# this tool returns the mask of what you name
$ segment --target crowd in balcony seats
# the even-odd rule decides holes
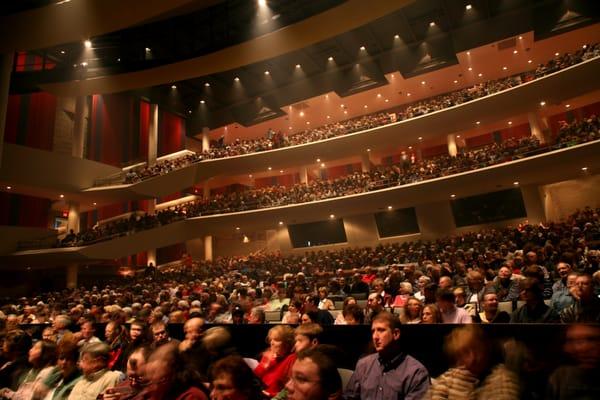
[[[276,132],[269,129],[264,137],[249,139],[236,139],[231,143],[225,143],[223,136],[208,150],[200,154],[187,154],[181,157],[161,161],[152,166],[146,166],[129,170],[125,175],[124,179],[125,183],[135,183],[155,176],[162,175],[206,159],[224,158],[313,142],[361,131],[416,117],[458,105],[514,87],[532,79],[536,79],[600,55],[600,44],[586,45],[574,53],[567,53],[558,56],[544,64],[540,64],[534,71],[491,81],[484,82],[471,87],[423,100],[409,105],[400,110],[391,110],[362,116],[298,132],[292,135],[287,135],[280,131]]]
[[[139,215],[133,214],[127,218],[114,220],[76,234],[71,232],[55,245],[62,247],[85,245],[161,226],[188,218],[206,215],[227,213],[302,203],[339,197],[423,181],[523,158],[559,148],[599,139],[600,119],[593,115],[586,119],[561,122],[556,144],[552,146],[541,146],[536,137],[510,138],[474,149],[468,150],[463,149],[454,157],[448,155],[438,156],[417,161],[405,156],[399,164],[376,167],[370,172],[357,172],[331,180],[315,180],[305,184],[298,183],[290,187],[274,186],[224,194],[218,194],[206,199],[192,201],[158,211],[155,215]]]
[[[0,395],[8,399],[94,399],[101,393],[105,399],[141,398],[164,399],[228,398],[222,393],[236,390],[252,394],[242,398],[296,398],[322,375],[312,367],[330,368],[331,386],[310,389],[329,394],[310,398],[372,398],[378,389],[387,397],[446,398],[448,390],[464,391],[466,398],[522,398],[524,390],[564,398],[599,387],[597,380],[589,380],[585,371],[597,371],[600,364],[600,209],[584,208],[560,222],[476,231],[437,240],[386,244],[375,247],[312,252],[288,256],[259,253],[172,266],[166,271],[151,269],[143,276],[117,280],[105,287],[80,288],[3,301],[0,310],[0,334],[4,341],[0,371]],[[506,342],[504,364],[492,362],[490,343],[478,324],[521,323],[569,323],[565,348],[577,364],[561,367],[537,386],[521,380],[533,371],[524,369],[522,344]],[[453,367],[431,382],[426,366],[401,351],[401,324],[455,323],[461,325],[447,336],[445,349],[453,362]],[[339,379],[332,344],[319,343],[323,327],[334,324],[353,325],[370,324],[375,353],[361,358],[343,386]],[[274,325],[267,335],[267,349],[253,362],[244,361],[237,353],[228,330],[238,325],[280,322],[285,315],[285,322],[300,326]],[[180,341],[169,335],[169,323],[184,324],[184,335]],[[30,329],[42,330],[41,339],[33,343]],[[104,335],[94,332],[97,323],[104,324]],[[380,381],[381,389],[371,384]]]

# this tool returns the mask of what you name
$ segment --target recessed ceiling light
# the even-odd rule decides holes
[[[321,162],[321,160],[322,159],[318,158],[316,160],[317,163]]]
[[[423,139],[420,135],[418,138],[418,140],[422,140]]]
[[[304,117],[304,115],[305,115],[303,111],[300,111],[299,115],[300,117]]]
[[[528,63],[531,64],[532,62],[532,60],[528,60]]]
[[[289,125],[288,130],[291,130],[293,128],[290,126]]]
[[[513,49],[513,54],[517,54],[518,52],[519,51],[515,49],[514,51]]]
[[[210,87],[210,83],[207,82],[203,85],[206,87]]]
[[[388,103],[389,101],[389,99],[385,99],[385,102]]]
[[[508,68],[505,66],[502,67],[503,70],[507,70]]]
[[[333,57],[331,55],[329,58],[328,56],[328,61],[333,61]]]
[[[466,10],[471,10],[472,9],[472,5],[470,4],[468,4],[465,6]]]
[[[285,171],[283,170],[279,170],[280,173],[283,173]]]
[[[583,171],[587,171],[588,169],[588,167],[582,167],[581,170]]]
[[[300,69],[301,67],[301,65],[300,64],[296,64],[295,68]]]
[[[480,73],[479,72],[478,77],[482,77],[482,73]]]
[[[240,79],[239,77],[235,77],[234,80],[235,81],[237,82],[241,80]]]
[[[521,40],[524,38],[521,36],[519,36],[518,39]]]
[[[201,104],[205,104],[205,100],[201,100],[200,102]]]
[[[566,104],[565,106],[566,108],[570,108],[570,104]]]
[[[361,46],[360,49],[362,51],[366,50],[365,49],[365,46]]]
[[[192,114],[192,110],[188,110],[188,114]]]
[[[369,148],[368,147],[366,151],[369,152],[372,150]]]
[[[400,37],[397,33],[394,37],[394,39],[399,39]]]
[[[345,109],[344,114],[346,114],[347,116],[348,113]]]
[[[336,218],[335,217],[335,215],[334,214],[330,214],[329,218],[332,219]]]
[[[237,227],[234,229],[239,230],[240,230],[240,227]]]
[[[514,184],[513,185],[517,186],[520,184],[518,183],[520,182],[516,181],[512,183]]]
[[[145,49],[146,52],[151,52],[151,48],[147,47]]]
[[[433,22],[430,22],[429,26],[432,27],[436,25],[435,22],[431,21]]]
[[[412,146],[409,146],[408,149],[411,150],[412,148]]]
[[[480,121],[476,121],[476,124],[479,125],[480,125]]]
[[[58,197],[63,198],[65,197],[64,194],[59,194],[61,195]]]
[[[13,188],[10,186],[6,186],[7,191],[8,190],[11,190]]]
[[[280,226],[284,224],[283,221],[279,221],[278,223]]]
[[[331,118],[330,115],[327,115],[326,118],[329,119]]]
[[[407,97],[410,97],[411,95],[411,93],[407,93]]]
[[[60,54],[64,54],[63,55],[66,53],[64,52],[66,51],[62,50],[61,49]]]
[[[381,98],[382,96],[379,92],[377,95],[377,98]]]
[[[96,206],[98,204],[95,202],[94,201],[93,206]]]
[[[460,135],[456,135],[456,138],[460,138],[461,136]]]
[[[467,51],[466,54],[469,55],[472,53],[469,51]]]
[[[421,84],[424,85],[427,83],[425,81],[421,81]]]
[[[310,125],[310,121],[308,121],[307,120],[306,125]]]
[[[272,167],[269,166],[268,169],[270,172],[272,169]]]
[[[555,55],[556,56],[558,57],[559,56],[559,52],[556,52]]]
[[[323,169],[325,167],[325,163],[321,163],[320,165]]]
[[[171,88],[172,89],[177,89],[177,86],[176,85],[172,85]]]
[[[546,104],[546,102],[545,101],[541,101],[540,104],[540,106],[545,106]]]
[[[512,121],[508,121],[508,125],[512,125]]]
[[[393,207],[390,205],[386,208],[389,210],[392,210]]]
[[[368,109],[368,105],[364,105],[365,110],[367,107]]]
[[[458,80],[454,80],[454,83],[457,84],[458,82]]]
[[[89,48],[88,49],[92,47],[92,42],[89,40],[85,40],[84,43],[85,48]],[[148,49],[145,51],[149,51]]]
[[[254,176],[251,174],[249,174],[248,177],[251,178]]]
[[[457,196],[455,194],[450,194],[452,195],[449,197],[454,198]]]
[[[471,71],[472,71],[472,67],[468,67],[468,70]]]

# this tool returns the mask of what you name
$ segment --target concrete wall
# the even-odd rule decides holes
[[[600,207],[600,174],[593,176],[584,176],[580,179],[572,180],[546,185],[541,187],[542,198],[545,211],[548,220],[555,221],[562,220],[579,208],[580,209],[587,206],[596,207]]]

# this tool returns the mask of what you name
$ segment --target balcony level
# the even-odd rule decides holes
[[[226,214],[196,217],[148,230],[83,247],[19,251],[3,257],[9,264],[45,265],[64,262],[84,262],[114,259],[153,248],[158,248],[209,235],[228,235],[240,226],[247,232],[276,229],[280,220],[284,225],[325,220],[332,214],[339,218],[373,214],[389,207],[400,208],[417,206],[428,207],[433,204],[447,204],[453,195],[457,198],[496,191],[515,187],[515,180],[523,188],[536,188],[543,185],[575,179],[596,174],[600,171],[600,140],[530,157],[523,159],[439,178],[355,195],[306,203]],[[422,232],[417,236],[426,239],[434,237],[423,230],[422,221],[418,221]]]

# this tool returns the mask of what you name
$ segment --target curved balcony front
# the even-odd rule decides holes
[[[557,104],[581,95],[600,89],[600,80],[596,79],[600,72],[600,56],[592,59],[498,93],[417,117],[371,129],[314,142],[255,153],[217,159],[205,160],[174,171],[164,175],[154,177],[138,183],[88,188],[82,192],[100,196],[123,198],[127,192],[131,198],[165,196],[216,176],[245,174],[258,171],[265,171],[271,166],[274,170],[312,164],[317,157],[323,160],[332,160],[355,156],[369,148],[373,150],[380,150],[392,147],[415,144],[420,136],[425,140],[451,133],[471,129],[477,120],[484,124],[538,109],[540,101],[544,100],[547,104]]]
[[[74,261],[84,261],[113,259],[153,248],[158,248],[208,235],[230,234],[238,225],[249,231],[276,229],[279,221],[283,221],[287,224],[303,223],[327,219],[330,213],[340,217],[369,214],[380,211],[390,205],[401,208],[449,200],[451,194],[461,197],[475,195],[513,187],[515,179],[522,185],[542,185],[581,177],[583,166],[590,173],[600,170],[600,140],[590,142],[522,159],[444,177],[353,195],[312,202],[240,212],[202,216],[179,221],[155,228],[80,247],[21,251],[8,256],[11,262],[29,264]]]

